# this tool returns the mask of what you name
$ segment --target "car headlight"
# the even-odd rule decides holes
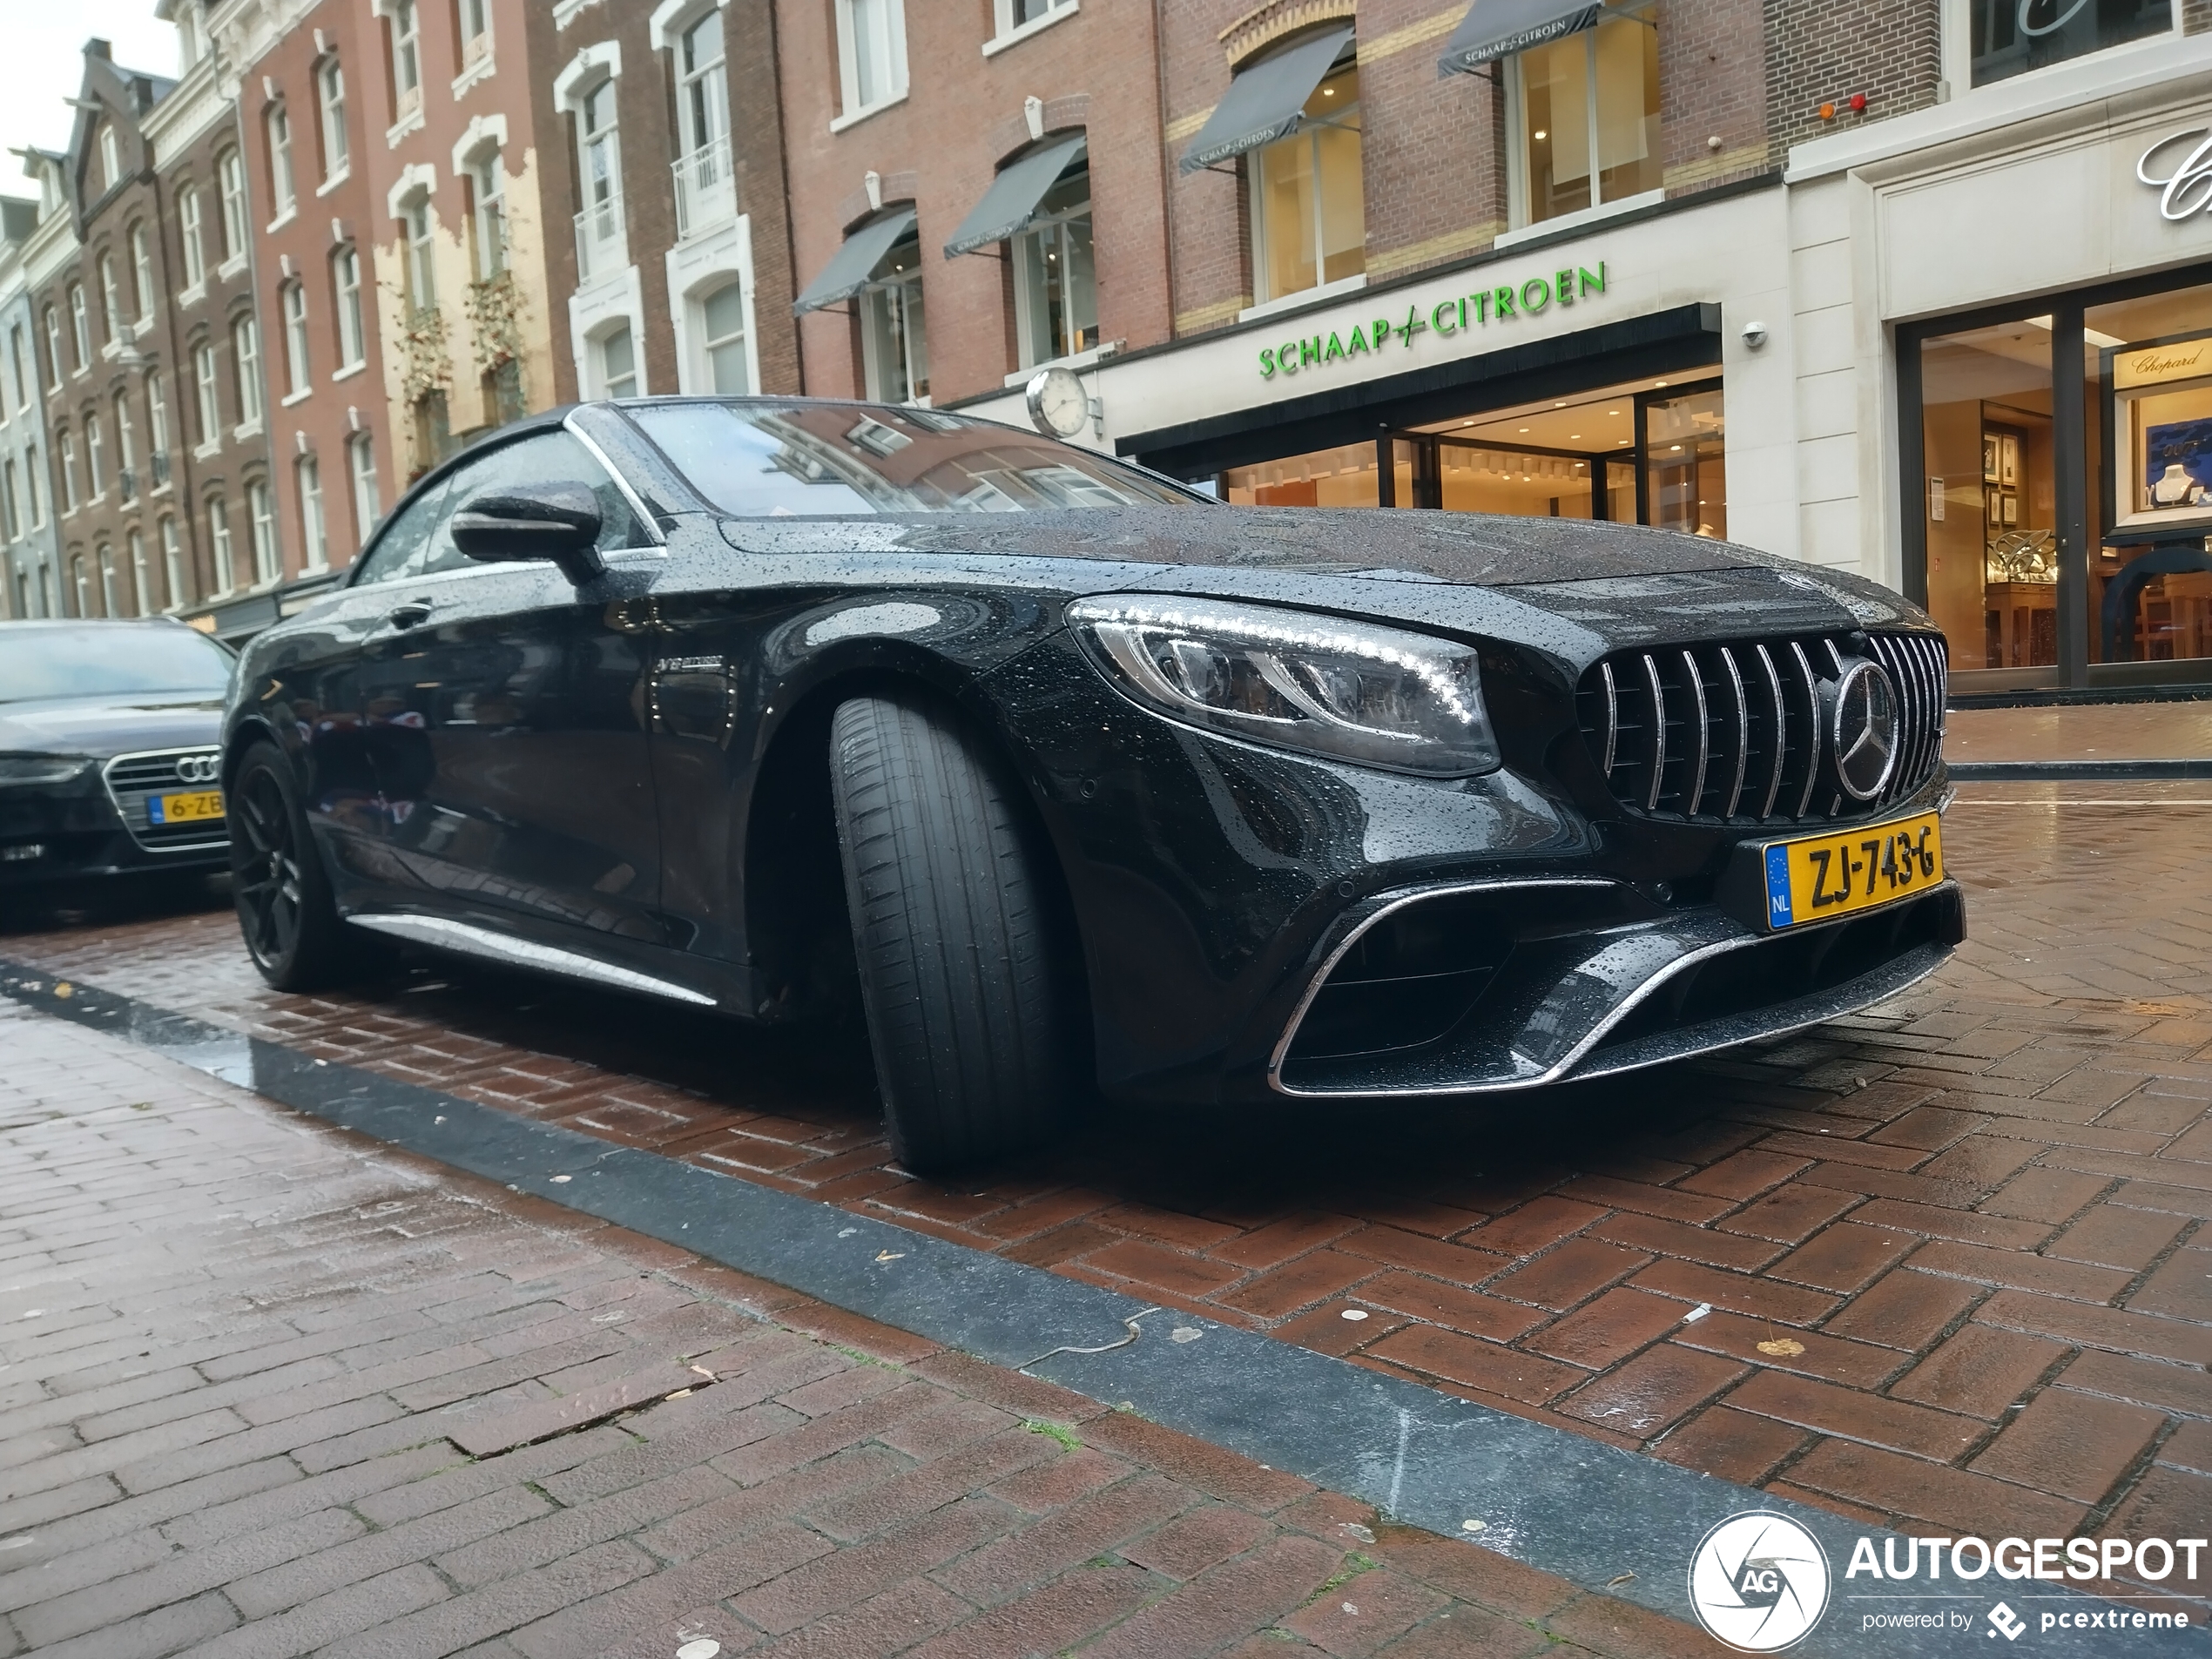
[[[80,756],[32,754],[0,754],[0,786],[51,786],[71,782],[91,770],[97,763],[91,759]]]
[[[1386,768],[1435,776],[1461,776],[1495,769],[1501,760],[1481,697],[1477,651],[1458,642],[1366,624],[1271,607],[1192,598],[1109,596],[1077,601],[1068,608],[1068,620],[1096,663],[1133,699],[1165,715],[1261,743]]]

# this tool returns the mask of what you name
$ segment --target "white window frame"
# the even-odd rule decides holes
[[[62,509],[64,517],[74,515],[79,504],[77,446],[74,431],[64,427],[57,433],[61,456]]]
[[[123,180],[118,143],[112,121],[103,121],[100,126],[98,142],[103,170],[103,191],[111,191]]]
[[[181,540],[174,515],[164,515],[158,522],[167,607],[172,609],[182,605],[185,600]]]
[[[1973,0],[1941,0],[1939,14],[1939,73],[1951,98],[1988,98],[2007,88],[2034,84],[2044,77],[2091,60],[2107,59],[2117,53],[2138,53],[2160,58],[2170,53],[2184,30],[2184,0],[2170,0],[2168,31],[2087,52],[1978,87],[1973,84]]]
[[[365,361],[365,324],[361,307],[360,257],[357,246],[349,242],[335,251],[331,257],[331,273],[342,370],[356,368]]]
[[[317,456],[312,452],[299,456],[294,462],[295,489],[299,499],[303,542],[304,570],[314,574],[328,569],[328,550],[323,498]]]
[[[287,105],[280,99],[270,106],[264,115],[264,126],[270,170],[273,217],[268,228],[273,230],[290,219],[297,211],[297,191],[293,163],[293,141]]]
[[[226,497],[219,491],[207,496],[205,506],[209,529],[211,549],[219,593],[226,594],[235,590],[238,582]]]
[[[61,389],[65,372],[62,347],[62,331],[58,310],[50,300],[43,308],[49,347],[49,390],[57,392]]]
[[[1656,0],[1642,0],[1642,3],[1615,7],[1608,3],[1601,20],[1581,32],[1585,57],[1585,105],[1590,173],[1590,202],[1587,206],[1540,220],[1531,219],[1528,159],[1523,138],[1525,99],[1522,57],[1516,52],[1507,65],[1504,81],[1509,233],[1525,231],[1539,233],[1572,226],[1586,218],[1627,211],[1661,198],[1650,190],[1608,201],[1602,195],[1595,51],[1597,31],[1605,22],[1622,19],[1656,29]]]
[[[149,419],[149,457],[165,455],[171,448],[168,427],[168,415],[163,377],[158,370],[148,372],[145,380]]]
[[[37,445],[27,445],[24,455],[25,496],[29,511],[29,522],[33,529],[44,529],[46,522],[44,497],[39,489],[40,469]]]
[[[422,107],[419,0],[393,0],[388,21],[390,60],[396,111],[402,120]]]
[[[137,495],[135,428],[131,414],[129,392],[125,390],[117,393],[113,401],[117,441],[118,484],[126,486],[121,489],[121,498],[128,502]]]
[[[147,564],[145,539],[139,528],[134,525],[127,529],[125,537],[135,602],[135,615],[150,616],[157,607],[153,606],[150,571]]]
[[[257,319],[250,313],[235,320],[230,331],[240,420],[235,435],[246,436],[259,429],[262,418],[262,389],[259,377],[260,366]]]
[[[350,142],[345,121],[346,97],[342,60],[334,56],[327,56],[316,66],[314,80],[322,140],[322,172],[325,187],[348,174],[350,170]]]
[[[88,371],[92,355],[88,307],[83,284],[78,281],[69,284],[68,294],[71,341],[75,355],[71,374],[81,374]]]
[[[1044,9],[1039,15],[1018,23],[1015,18],[1022,0],[993,0],[994,37],[982,46],[983,56],[989,57],[1078,12],[1080,0],[1043,0]]]
[[[242,263],[246,256],[250,231],[245,171],[241,154],[234,145],[225,150],[218,159],[217,169],[221,194],[221,212],[224,243],[224,258],[219,270],[227,271],[235,262]]]
[[[312,388],[307,303],[305,281],[295,277],[283,284],[280,291],[285,341],[287,395],[287,401],[306,395]]]
[[[833,0],[842,114],[831,124],[833,132],[903,100],[909,94],[910,71],[904,15],[904,0]],[[859,79],[855,5],[883,8],[884,25],[880,41],[894,69],[885,90],[873,100],[862,101]]]
[[[25,338],[22,325],[17,322],[10,327],[10,363],[14,381],[17,411],[28,410],[31,405],[31,395],[35,374],[27,377],[25,371]]]
[[[193,360],[195,402],[199,426],[199,448],[211,450],[220,444],[223,435],[219,408],[219,395],[215,344],[212,339],[203,340],[193,350]]]
[[[98,579],[103,616],[112,618],[119,616],[119,599],[111,543],[101,541],[96,550],[96,569]]]
[[[179,219],[187,292],[196,293],[204,285],[207,270],[204,237],[204,212],[201,191],[195,185],[186,185],[179,192]]]
[[[490,282],[507,268],[509,245],[504,170],[500,149],[496,144],[478,152],[469,163],[466,174],[469,185],[473,252],[476,280]]]
[[[143,220],[132,223],[128,233],[131,248],[137,307],[136,320],[142,326],[149,324],[152,317],[154,286],[151,260],[150,242],[145,224]]]
[[[270,585],[281,579],[283,574],[280,550],[276,535],[271,492],[266,479],[250,479],[246,487],[250,541],[256,586]]]
[[[97,272],[101,288],[105,325],[108,344],[111,348],[119,342],[125,327],[120,287],[111,252],[105,248],[98,257]]]
[[[455,8],[459,41],[459,58],[464,75],[493,54],[494,42],[491,0],[457,0]]]
[[[638,396],[643,383],[641,341],[633,320],[624,314],[591,336],[587,343],[594,396],[604,398]],[[627,390],[616,390],[608,374],[606,348],[618,334],[628,339],[631,355],[631,367],[624,378],[629,383]]]
[[[1278,301],[1297,300],[1366,287],[1366,271],[1332,282],[1325,278],[1325,252],[1322,239],[1326,214],[1318,199],[1320,172],[1319,132],[1325,127],[1343,125],[1345,118],[1359,115],[1363,165],[1365,158],[1364,98],[1356,98],[1345,108],[1333,111],[1328,120],[1305,121],[1286,138],[1252,152],[1245,172],[1246,212],[1251,241],[1255,310]],[[1273,293],[1267,280],[1265,198],[1259,161],[1261,154],[1283,144],[1305,142],[1309,145],[1312,172],[1317,190],[1313,220],[1314,285],[1281,293]],[[1322,77],[1323,83],[1358,64],[1356,60],[1331,67]],[[1363,186],[1363,231],[1366,200]]]
[[[408,301],[412,309],[421,310],[437,306],[435,253],[435,233],[428,193],[425,190],[402,204],[400,211]]]
[[[98,413],[95,410],[85,413],[84,419],[87,482],[89,489],[89,502],[95,504],[102,501],[105,494],[106,482],[105,475],[105,449],[102,424]]]
[[[356,549],[365,546],[381,516],[381,504],[373,435],[366,430],[349,435],[346,444],[356,536]]]

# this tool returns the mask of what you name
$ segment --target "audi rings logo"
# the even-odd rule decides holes
[[[1800,1524],[1780,1514],[1754,1511],[1730,1516],[1707,1533],[1693,1555],[1689,1574],[1689,1597],[1699,1622],[1718,1642],[1744,1653],[1773,1653],[1792,1646],[1813,1629],[1827,1607],[1831,1588],[1830,1568],[1820,1543]]]
[[[187,784],[206,785],[215,783],[219,774],[219,758],[213,754],[181,756],[175,763],[174,771],[178,780]]]
[[[1895,765],[1898,745],[1898,705],[1894,688],[1885,671],[1877,663],[1862,659],[1849,664],[1834,689],[1830,734],[1838,779],[1843,789],[1858,801],[1871,800],[1889,780]]]

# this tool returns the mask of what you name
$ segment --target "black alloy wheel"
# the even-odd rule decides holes
[[[863,1002],[891,1148],[899,1163],[914,1173],[935,1173],[994,1158],[1046,1138],[1059,1123],[1068,1102],[1071,1052],[1065,1022],[1071,998],[1055,959],[1051,905],[1018,789],[948,717],[933,708],[879,698],[859,698],[838,708],[831,732],[831,779]]]
[[[307,826],[286,759],[273,745],[260,742],[249,750],[236,770],[227,801],[233,894],[245,943],[260,973],[271,986],[287,992],[316,988],[337,979],[342,954],[342,923],[336,913],[326,874]]]

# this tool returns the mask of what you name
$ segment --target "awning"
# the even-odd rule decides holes
[[[1239,70],[1180,161],[1180,172],[1187,174],[1281,138],[1298,126],[1304,108],[1355,32],[1349,25],[1305,38],[1296,45]]]
[[[1601,0],[1475,0],[1451,37],[1437,64],[1440,78],[1455,72],[1475,72],[1479,66],[1595,26],[1605,11]]]
[[[1080,134],[1060,140],[1025,156],[1001,171],[943,250],[950,259],[1016,234],[1035,218],[1041,200],[1066,170],[1086,149],[1086,138]]]
[[[832,259],[793,304],[793,314],[801,314],[848,300],[866,287],[878,265],[898,242],[915,231],[916,213],[910,207],[864,225],[849,235]]]

